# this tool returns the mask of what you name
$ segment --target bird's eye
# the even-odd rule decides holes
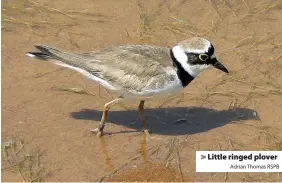
[[[201,61],[205,61],[208,60],[209,56],[206,54],[201,54],[200,53],[199,58]]]

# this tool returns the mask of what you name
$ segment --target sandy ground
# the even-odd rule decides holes
[[[81,1],[63,0],[59,1],[41,0],[2,0],[2,142],[10,142],[15,140],[17,153],[7,146],[7,153],[2,155],[2,181],[36,180],[49,181],[96,181],[107,175],[103,180],[110,181],[282,181],[281,175],[276,173],[195,173],[195,150],[282,150],[282,97],[282,54],[282,6],[280,0],[239,0],[235,1],[225,0],[220,1],[206,0],[189,1],[179,0],[160,0],[152,1],[124,0],[115,1],[105,0],[85,0]],[[219,56],[231,73],[227,75],[215,69],[211,69],[203,73],[188,86],[184,91],[170,99],[146,102],[146,116],[153,138],[148,138],[140,132],[142,128],[136,109],[139,101],[129,101],[112,108],[106,128],[112,135],[100,139],[89,132],[89,128],[96,128],[99,122],[104,103],[111,101],[111,96],[96,83],[85,78],[78,73],[55,65],[26,57],[25,52],[34,50],[33,46],[37,43],[51,45],[67,50],[85,52],[108,46],[127,44],[149,44],[165,46],[173,46],[179,41],[195,36],[202,36],[212,41]],[[20,142],[25,145],[22,149]],[[13,156],[17,157],[9,160]]]

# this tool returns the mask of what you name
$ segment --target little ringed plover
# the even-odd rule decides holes
[[[79,72],[90,79],[94,80],[107,89],[119,93],[119,97],[105,104],[103,113],[99,127],[94,130],[100,138],[102,136],[108,111],[113,104],[117,104],[124,99],[132,98],[140,100],[139,108],[139,113],[146,133],[148,133],[147,126],[144,116],[144,103],[146,99],[154,97],[165,97],[181,91],[185,87],[202,71],[212,66],[224,72],[228,73],[228,71],[218,59],[216,56],[214,47],[211,42],[203,38],[195,37],[180,42],[172,48],[144,45],[131,45],[111,47],[86,53],[76,53],[64,51],[51,46],[41,45],[35,45],[39,52],[29,52],[25,55],[43,60],[48,60],[58,65],[72,69]]]

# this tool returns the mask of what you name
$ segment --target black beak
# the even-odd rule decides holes
[[[230,73],[229,72],[222,63],[220,63],[217,59],[216,62],[215,61],[212,65],[216,68],[226,73]]]

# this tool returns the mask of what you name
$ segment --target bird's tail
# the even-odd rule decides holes
[[[40,51],[36,52],[27,52],[26,55],[31,57],[43,60],[54,59],[58,60],[62,60],[64,56],[67,53],[60,51],[60,50],[50,46],[42,45],[38,44],[34,46]]]

